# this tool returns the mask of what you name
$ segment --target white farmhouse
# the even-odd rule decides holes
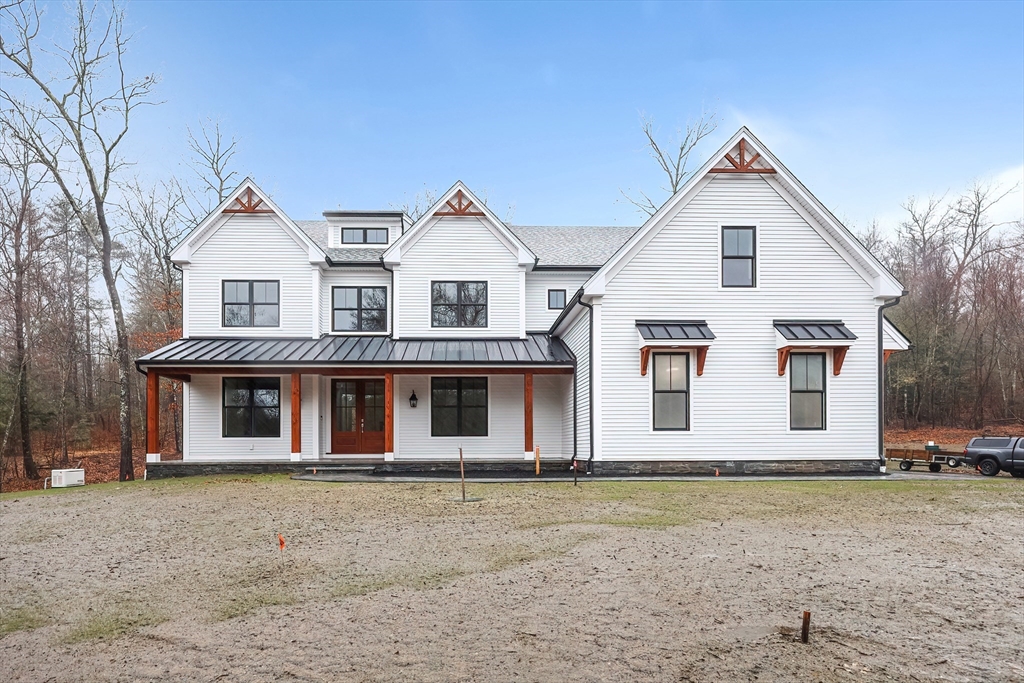
[[[507,226],[459,181],[417,222],[397,211],[326,211],[323,221],[293,221],[248,179],[175,248],[169,258],[183,270],[183,338],[136,361],[147,377],[149,416],[158,414],[160,376],[184,382],[184,463],[296,468],[325,463],[377,463],[383,470],[451,462],[462,448],[467,461],[522,462],[539,452],[549,468],[577,462],[595,472],[733,472],[876,471],[883,466],[880,391],[886,357],[910,344],[882,315],[903,293],[903,287],[747,129],[742,128],[641,228]],[[147,462],[161,469],[157,421],[148,421]]]

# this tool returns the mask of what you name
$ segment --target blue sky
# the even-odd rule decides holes
[[[999,178],[1005,185],[1020,177],[1024,163],[1024,2],[815,4],[725,3],[389,3],[385,4],[136,2],[128,5],[130,23],[139,32],[130,58],[136,69],[161,75],[160,106],[141,113],[129,143],[141,176],[153,178],[181,171],[186,126],[211,116],[241,140],[238,164],[294,219],[318,218],[325,208],[384,208],[411,198],[424,187],[442,191],[459,178],[486,197],[500,217],[514,204],[514,224],[640,224],[641,218],[619,193],[632,187],[658,193],[660,173],[643,149],[637,112],[653,115],[665,135],[705,108],[718,112],[721,127],[701,152],[698,164],[744,123],[828,206],[858,229],[875,217],[891,226],[907,196],[956,192],[975,179]],[[1017,193],[1006,211],[1020,215],[1022,194]]]

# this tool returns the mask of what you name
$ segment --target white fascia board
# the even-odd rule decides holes
[[[586,308],[578,303],[575,303],[570,311],[561,321],[555,329],[551,330],[551,336],[559,337],[574,324],[576,320],[582,312],[586,310]]]
[[[484,214],[482,223],[489,228],[508,250],[517,256],[518,264],[532,266],[537,260],[536,255],[474,194],[468,189],[462,181],[458,181],[447,191],[408,229],[383,253],[383,260],[389,264],[400,264],[402,253],[414,244],[439,219],[434,214],[439,210],[460,190],[471,200],[476,208]]]
[[[883,317],[883,350],[887,350],[904,351],[910,349],[911,343],[888,319]]]

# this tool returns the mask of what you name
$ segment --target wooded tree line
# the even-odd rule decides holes
[[[0,6],[0,342],[0,475],[15,469],[22,476],[37,478],[39,467],[66,466],[81,452],[96,449],[120,450],[120,479],[134,478],[133,453],[142,447],[144,382],[132,360],[181,336],[181,275],[166,257],[173,245],[227,195],[238,179],[232,163],[237,143],[213,123],[188,132],[183,147],[187,173],[148,184],[133,176],[133,160],[122,157],[122,145],[140,108],[153,105],[154,75],[132,76],[123,61],[130,41],[121,6],[78,1],[60,21],[71,18],[69,32],[58,33],[33,1]],[[993,204],[1004,198],[996,189],[977,186],[950,201],[908,202],[905,219],[890,239],[874,228],[861,238],[911,291],[888,315],[915,344],[914,351],[893,356],[887,377],[887,418],[908,425],[979,426],[994,420],[1024,421],[1024,229],[1021,224],[995,225],[988,218]],[[667,178],[666,195],[686,181],[688,156],[716,127],[714,115],[705,113],[674,140],[658,142],[652,118],[642,118],[642,131],[652,155]],[[180,385],[163,379],[161,415],[165,449],[181,452]],[[642,192],[630,201],[649,215],[658,203]]]

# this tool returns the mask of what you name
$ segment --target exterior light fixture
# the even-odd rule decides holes
[[[418,404],[418,398],[414,390],[409,399],[409,404],[411,408],[416,408]]]

